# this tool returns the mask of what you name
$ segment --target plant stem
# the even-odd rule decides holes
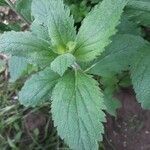
[[[19,12],[17,11],[14,4],[9,0],[5,0],[5,1],[15,13],[19,16],[20,16],[20,17],[24,22],[30,26],[31,23]]]
[[[95,63],[89,67],[84,70],[84,72],[88,72],[90,70],[98,64],[98,62]]]
[[[75,68],[73,69],[78,70],[82,68],[76,63],[75,62],[72,66],[72,68]]]

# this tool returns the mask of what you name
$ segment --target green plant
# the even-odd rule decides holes
[[[14,83],[10,83],[6,80],[4,80],[3,75],[2,73],[0,76],[0,149],[4,150],[9,149],[15,150],[26,149],[44,149],[44,150],[60,148],[64,148],[66,147],[63,143],[59,138],[55,129],[52,124],[51,114],[49,114],[50,105],[45,103],[45,104],[35,108],[26,108],[20,105],[17,99],[18,99],[17,95],[16,95],[21,87],[22,83],[22,80],[18,80],[18,81]],[[0,72],[1,74],[1,69]]]
[[[73,17],[70,13],[68,6],[65,6],[62,0],[32,0],[31,16],[27,17],[30,21],[33,15],[34,20],[29,31],[23,32],[6,32],[0,36],[0,51],[12,55],[12,60],[9,64],[21,71],[12,72],[10,68],[10,73],[15,80],[27,71],[29,66],[35,66],[38,73],[34,74],[26,82],[19,94],[19,99],[20,103],[27,107],[31,106],[35,107],[47,101],[52,103],[51,110],[53,120],[59,134],[72,149],[94,150],[98,149],[98,141],[102,141],[102,134],[104,134],[104,129],[103,124],[106,120],[104,110],[115,116],[116,114],[115,109],[120,107],[120,103],[112,98],[114,91],[118,88],[118,84],[123,85],[131,84],[130,80],[117,81],[123,71],[129,71],[129,76],[131,73],[131,79],[138,99],[144,108],[150,108],[149,96],[150,96],[149,76],[150,72],[149,66],[150,54],[150,46],[149,42],[143,39],[140,26],[141,22],[131,21],[135,17],[130,15],[128,9],[132,9],[132,11],[139,9],[143,12],[149,13],[149,7],[144,7],[149,3],[148,1],[108,0],[104,0],[96,5],[84,19],[78,33],[74,25],[74,21]],[[11,64],[18,62],[19,67]],[[101,77],[96,80],[92,77]],[[121,30],[124,25],[126,30]],[[148,21],[146,19],[146,26]],[[29,74],[33,72],[31,70]],[[121,21],[119,26],[120,19]],[[116,34],[117,29],[118,33]]]

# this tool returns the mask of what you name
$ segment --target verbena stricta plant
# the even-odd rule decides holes
[[[20,103],[27,107],[33,107],[38,106],[47,101],[51,103],[51,111],[54,124],[57,128],[58,133],[61,137],[71,149],[80,150],[98,150],[98,142],[103,140],[104,128],[103,124],[106,120],[104,110],[115,116],[115,109],[119,107],[117,101],[113,101],[111,100],[113,93],[113,85],[116,81],[114,75],[124,70],[129,70],[134,88],[137,94],[137,98],[144,108],[150,108],[150,64],[150,47],[149,42],[143,39],[139,34],[139,32],[134,33],[136,26],[133,28],[132,33],[128,30],[122,32],[119,23],[126,20],[129,16],[129,11],[124,11],[124,8],[130,9],[128,8],[135,6],[134,9],[141,8],[145,8],[148,13],[149,7],[145,5],[150,3],[147,1],[139,1],[119,0],[104,0],[96,5],[83,20],[80,28],[75,27],[73,16],[70,13],[69,7],[64,5],[62,0],[32,0],[31,16],[35,19],[31,25],[30,31],[22,32],[16,32],[14,31],[6,32],[0,36],[0,51],[7,54],[10,54],[12,57],[9,63],[11,69],[10,73],[13,77],[14,82],[20,75],[20,72],[25,71],[25,68],[28,68],[28,64],[38,65],[39,71],[28,79],[19,93],[19,99]],[[98,82],[93,76],[98,76],[103,77],[103,81],[107,86],[102,89]],[[21,70],[18,72],[14,72],[16,68]]]

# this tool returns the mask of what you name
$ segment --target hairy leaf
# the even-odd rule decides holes
[[[43,50],[43,51],[45,50],[47,51],[50,46],[48,42],[46,42],[43,40],[39,39],[35,36],[34,36],[29,32],[16,32],[12,31],[10,32],[6,32],[1,36],[0,37],[0,51],[3,52],[10,53],[12,54],[17,53],[18,55],[21,54],[26,54]]]
[[[55,58],[56,54],[55,55],[51,49],[51,47],[50,43],[44,40],[40,39],[33,35],[29,32],[18,32],[10,31],[12,32],[7,32],[0,36],[0,52],[8,53],[13,55],[26,57],[29,61],[29,62],[38,64],[43,65],[50,64],[51,61]]]
[[[112,43],[107,47],[105,52],[102,55],[96,62],[93,66],[91,70],[89,72],[92,74],[94,74],[102,76],[109,76],[114,74],[119,73],[124,70],[127,70],[132,61],[133,56],[137,53],[137,51],[144,47],[147,42],[143,39],[141,37],[127,34],[123,34],[125,35],[117,35],[112,38]]]
[[[136,55],[135,60],[133,63],[131,67],[131,74],[133,86],[136,93],[137,98],[140,103],[141,103],[142,107],[146,109],[150,109],[150,45],[148,45]]]
[[[33,0],[32,7],[32,14],[35,18],[36,19],[45,24],[48,28],[50,38],[53,45],[60,45],[65,48],[66,44],[70,41],[74,41],[75,39],[76,32],[74,26],[74,21],[72,16],[70,16],[70,11],[68,7],[64,6],[63,1],[61,0]]]
[[[75,51],[75,56],[81,61],[90,61],[92,60],[98,55],[104,51],[104,49],[110,42],[109,38],[114,34],[115,34],[116,30],[115,27],[119,24],[119,20],[121,15],[123,11],[123,9],[127,2],[127,0],[103,0],[103,2],[98,4],[87,16],[83,21],[82,25],[77,36],[77,45]]]
[[[98,145],[97,141],[102,140],[102,133],[104,133],[104,128],[102,124],[105,120],[105,116],[103,111],[101,110],[105,108],[105,107],[103,103],[103,95],[98,87],[98,83],[95,80],[81,72],[72,72],[63,76],[59,82],[58,82],[53,91],[52,96],[52,114],[55,126],[57,126],[58,133],[65,141],[70,147],[70,148],[78,150],[96,150],[98,149]]]
[[[33,107],[41,104],[49,99],[50,99],[52,90],[55,84],[56,84],[59,77],[57,74],[52,71],[51,71],[50,67],[47,67],[47,68],[40,72],[34,75],[28,80],[27,81],[23,87],[20,93],[19,94],[19,99],[20,103],[24,105],[25,106],[31,106]]]
[[[31,32],[36,36],[39,38],[43,39],[50,42],[50,37],[48,33],[48,27],[43,23],[41,23],[37,20],[36,20],[32,23],[31,28]]]
[[[61,55],[56,58],[51,64],[51,69],[55,72],[57,72],[61,77],[67,69],[69,67],[75,63],[75,57],[71,54],[68,53]]]
[[[28,64],[26,59],[23,57],[19,57],[13,56],[9,61],[9,65],[10,79],[12,82],[16,81],[17,79],[21,77],[28,68]]]

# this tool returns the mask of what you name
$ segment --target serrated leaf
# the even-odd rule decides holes
[[[111,76],[117,73],[121,73],[121,71],[127,70],[129,69],[129,65],[132,63],[132,59],[133,57],[137,52],[139,50],[145,46],[147,42],[142,38],[140,36],[136,36],[127,34],[121,35],[118,34],[112,38],[112,43],[107,47],[105,51],[101,56],[101,57],[97,59],[96,63],[94,64],[92,68],[89,72],[92,74],[103,76]]]
[[[35,18],[36,19],[45,24],[48,28],[50,38],[53,45],[60,45],[65,47],[66,45],[69,41],[73,41],[75,40],[76,32],[74,26],[74,21],[72,16],[70,16],[70,11],[68,7],[64,6],[63,1],[61,0],[37,0],[33,0],[32,7],[32,14]]]
[[[50,64],[51,61],[55,58],[56,54],[54,54],[51,48],[51,44],[48,42],[39,38],[38,38],[30,33],[31,32],[18,32],[10,31],[12,32],[7,32],[0,36],[0,52],[2,52],[18,56],[26,57],[29,62],[37,64],[44,65]]]
[[[119,20],[125,6],[127,2],[127,0],[103,0],[102,3],[100,3],[97,5],[96,6],[83,21],[82,25],[77,36],[77,44],[74,55],[79,59],[77,60],[84,61],[90,61],[94,59],[95,59],[95,57],[104,51],[104,49],[110,42],[109,38],[114,34],[115,34],[116,30],[115,27],[119,24]]]
[[[141,103],[142,107],[146,109],[150,109],[150,78],[150,45],[148,45],[139,52],[138,55],[136,55],[135,59],[132,64],[131,69],[131,76],[134,89],[135,90],[138,101]]]
[[[70,148],[77,150],[98,150],[98,145],[97,141],[102,140],[102,135],[104,132],[104,128],[102,124],[105,120],[105,115],[103,111],[102,110],[106,108],[103,104],[103,95],[100,90],[96,81],[89,76],[81,72],[70,72],[72,73],[65,74],[56,85],[53,91],[52,96],[52,116],[54,121],[54,125],[57,126],[57,130],[62,139],[64,139],[66,143],[70,146]]]
[[[75,63],[75,57],[71,54],[67,53],[62,55],[61,55],[56,58],[51,64],[51,69],[55,72],[59,74],[61,77],[64,73],[68,68],[69,67]]]
[[[59,76],[50,69],[50,67],[47,67],[47,68],[40,72],[34,75],[28,80],[27,81],[20,92],[19,93],[19,99],[20,103],[24,105],[25,106],[30,106],[34,107],[41,104],[46,101],[50,99],[52,90],[55,84],[56,84],[59,77]]]
[[[8,64],[9,66],[10,78],[11,82],[15,82],[17,79],[21,77],[28,68],[28,64],[26,59],[22,57],[18,57],[15,56],[11,57],[11,59],[10,59]]]
[[[47,50],[50,46],[48,42],[46,42],[43,40],[39,39],[35,36],[34,36],[29,32],[16,32],[12,31],[10,32],[6,32],[0,36],[0,51],[3,52],[7,52],[11,54],[17,53],[18,55],[21,54],[31,53],[37,51],[44,50],[48,51]]]
[[[40,23],[38,20],[34,20],[34,21],[31,26],[31,31],[34,35],[38,37],[38,38],[45,39],[45,40],[50,42],[50,37],[48,33],[48,28],[44,23]]]

